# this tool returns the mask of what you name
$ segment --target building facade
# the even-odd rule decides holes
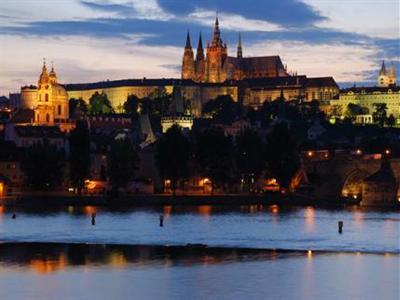
[[[200,33],[197,49],[196,58],[194,58],[194,54],[192,49],[189,32],[187,34],[182,64],[182,68],[181,79],[190,79],[196,82],[221,83],[230,80],[238,80],[254,78],[275,77],[284,77],[289,75],[283,65],[279,56],[247,57],[243,57],[243,48],[240,34],[237,48],[236,57],[228,56],[228,49],[227,44],[222,41],[218,18],[217,16],[215,23],[212,41],[207,44],[205,55],[204,52],[201,33]]]
[[[20,101],[17,108],[20,109],[28,109],[34,111],[33,125],[58,126],[63,130],[67,131],[71,129],[72,125],[69,121],[69,97],[64,87],[58,83],[58,79],[53,66],[50,72],[48,72],[45,61],[42,67],[42,71],[39,77],[38,84],[37,86],[30,85],[21,88]]]

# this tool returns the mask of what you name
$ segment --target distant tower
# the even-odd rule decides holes
[[[390,68],[388,79],[389,86],[390,85],[396,85],[396,78],[395,71],[393,63]]]
[[[186,43],[183,57],[182,70],[182,79],[194,79],[195,77],[195,69],[194,56],[190,40],[189,30],[187,33]]]
[[[224,68],[224,65],[227,58],[227,46],[222,42],[220,33],[218,15],[216,18],[213,35],[213,39],[211,43],[207,45],[206,69],[205,80],[207,82],[217,83],[225,81],[227,76],[226,71]]]
[[[378,86],[381,87],[387,87],[389,84],[389,77],[388,77],[384,61],[382,61],[382,63],[378,78]]]
[[[205,59],[201,33],[200,31],[198,45],[197,49],[195,65],[196,77],[196,81],[201,82],[205,81],[204,80],[205,74]]]
[[[239,33],[238,41],[237,54],[237,58],[241,58],[243,57],[242,46],[241,33]]]

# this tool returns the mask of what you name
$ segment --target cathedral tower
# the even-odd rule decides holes
[[[189,30],[187,33],[187,35],[185,47],[183,58],[182,69],[182,79],[194,79],[195,77],[195,69],[194,56],[190,40]]]
[[[219,82],[224,82],[226,79],[226,72],[224,69],[224,64],[227,58],[227,46],[222,42],[220,34],[218,15],[216,18],[213,35],[213,39],[211,43],[207,45],[206,69],[205,80],[208,82],[218,83]]]
[[[378,86],[383,87],[387,87],[389,83],[389,81],[388,83],[389,77],[388,78],[387,73],[385,63],[383,60],[382,63],[378,78]]]
[[[237,58],[243,58],[242,43],[241,37],[241,33],[239,33],[238,41],[237,54]]]
[[[388,79],[389,83],[389,85],[396,85],[396,78],[395,71],[393,63],[390,68]]]
[[[205,78],[204,79],[205,71],[205,59],[201,32],[200,32],[197,50],[196,57],[195,65],[196,77],[196,81],[199,82],[203,82]]]

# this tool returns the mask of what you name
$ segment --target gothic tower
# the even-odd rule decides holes
[[[383,60],[382,63],[381,69],[379,73],[378,80],[378,86],[383,87],[387,87],[389,83],[389,77],[387,75],[386,66],[385,68],[385,63]]]
[[[237,58],[243,58],[242,44],[241,35],[239,32],[238,44],[237,51]]]
[[[194,56],[190,40],[189,30],[187,33],[186,43],[183,57],[182,70],[182,79],[195,79],[195,69]]]
[[[196,76],[196,81],[199,82],[204,82],[205,78],[205,59],[202,41],[202,37],[200,32],[199,38],[196,56],[195,66]]]
[[[207,45],[206,69],[205,80],[207,82],[211,82],[215,83],[220,82],[224,82],[226,79],[226,72],[224,69],[224,64],[227,58],[227,46],[222,41],[220,35],[218,16],[216,18],[212,43]]]
[[[396,78],[394,66],[392,63],[389,73],[388,80],[389,85],[396,85]]]

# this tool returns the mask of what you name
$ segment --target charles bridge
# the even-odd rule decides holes
[[[375,173],[380,169],[382,162],[380,155],[371,156],[365,155],[337,155],[333,158],[329,158],[328,153],[319,153],[319,157],[315,153],[308,152],[303,157],[302,164],[305,175],[305,181],[311,184],[315,197],[323,199],[337,199],[340,197],[357,197],[362,194],[362,185],[365,178]],[[390,164],[397,182],[397,186],[399,186],[400,180],[400,158],[391,158]]]

